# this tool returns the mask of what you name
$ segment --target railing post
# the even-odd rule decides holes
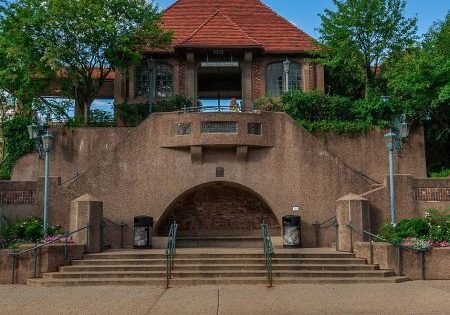
[[[125,226],[124,222],[122,222],[121,227],[121,248],[125,247],[124,246],[124,226]]]
[[[339,230],[338,232],[339,225],[337,219],[337,217],[334,222],[335,232],[335,245],[336,251],[338,251],[339,245],[338,246],[339,242]]]
[[[15,284],[16,282],[16,254],[15,249],[12,254],[12,284]]]
[[[425,253],[424,251],[420,251],[420,263],[421,275],[421,279],[424,280],[425,280]]]
[[[105,224],[102,219],[100,222],[100,236],[99,240],[100,244],[100,252],[103,252],[104,238],[104,232]]]
[[[369,264],[373,265],[373,249],[372,236],[373,235],[369,234]]]
[[[351,221],[349,226],[350,230],[350,252],[352,253],[354,252],[353,241],[353,227]]]
[[[68,264],[69,258],[69,252],[68,241],[68,237],[69,233],[67,232],[65,232],[64,249],[64,263],[67,267]]]
[[[400,277],[403,273],[403,266],[402,255],[402,251],[401,244],[399,243],[397,243],[397,258],[398,270],[398,274]]]
[[[36,247],[34,249],[34,267],[33,278],[37,278],[37,251],[38,241],[36,241]]]
[[[318,221],[316,221],[314,225],[315,232],[316,248],[320,247],[319,246],[319,233],[320,225]]]

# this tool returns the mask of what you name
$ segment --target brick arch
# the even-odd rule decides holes
[[[259,236],[261,232],[261,224],[263,221],[267,223],[272,231],[278,232],[280,227],[278,220],[263,197],[245,186],[229,182],[212,182],[197,186],[185,192],[175,199],[168,207],[160,218],[155,227],[157,235],[163,236],[167,235],[171,223],[175,221],[178,223],[179,236]]]

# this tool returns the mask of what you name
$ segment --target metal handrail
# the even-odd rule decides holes
[[[312,224],[315,230],[315,233],[316,247],[319,247],[320,243],[319,236],[319,230],[322,228],[327,228],[331,226],[333,226],[335,230],[335,235],[336,249],[337,247],[339,237],[338,230],[338,225],[337,218],[338,217],[334,216],[332,218],[328,219],[321,223],[317,221],[316,222]]]
[[[353,253],[353,230],[356,230],[362,233],[367,235],[369,238],[369,264],[373,264],[373,239],[377,239],[383,242],[389,243],[391,245],[397,248],[397,262],[399,270],[399,275],[402,275],[403,271],[402,264],[403,264],[402,257],[402,250],[408,250],[420,255],[419,266],[421,273],[421,279],[425,281],[425,258],[424,256],[427,249],[420,249],[408,246],[403,245],[399,242],[392,242],[372,233],[350,223],[345,226],[350,229],[350,236],[351,250]]]
[[[165,251],[166,259],[166,288],[169,288],[169,284],[170,280],[172,277],[172,273],[174,258],[174,254],[176,251],[176,242],[178,225],[175,220],[175,222],[170,227],[168,239]]]
[[[236,113],[243,112],[253,112],[254,110],[252,107],[238,106],[233,107],[229,105],[220,106],[218,105],[216,106],[199,106],[185,107],[179,110],[179,112],[186,113],[190,113],[211,112],[231,112],[229,113],[238,112]]]
[[[102,221],[100,225],[100,229],[101,247],[102,251],[103,249],[104,233],[104,229],[108,226],[107,222],[111,224],[116,227],[121,229],[121,235],[120,248],[124,248],[124,228],[128,225],[124,222],[122,222],[119,224],[111,220],[104,217],[102,217]]]
[[[8,254],[12,256],[12,284],[16,284],[16,268],[17,260],[20,255],[33,251],[34,253],[34,261],[33,265],[34,265],[33,277],[37,279],[37,254],[38,250],[44,247],[51,245],[64,238],[65,239],[64,244],[64,261],[65,265],[69,265],[69,253],[68,238],[73,235],[81,231],[86,230],[87,235],[86,236],[86,243],[89,244],[89,232],[90,224],[72,232],[66,232],[59,237],[55,239],[50,241],[51,242],[41,244],[29,249],[20,252],[16,252],[15,249],[10,253]]]
[[[267,224],[262,224],[263,245],[264,249],[265,262],[267,269],[267,276],[269,285],[271,288],[273,283],[272,264],[272,257],[274,254],[274,252],[268,226]]]
[[[75,176],[72,177],[61,183],[61,186],[65,185],[65,184],[78,179],[82,174],[78,172],[77,172]]]

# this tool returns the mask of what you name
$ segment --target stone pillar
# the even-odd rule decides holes
[[[85,244],[88,252],[101,252],[101,245],[100,226],[103,215],[103,202],[98,200],[89,194],[87,194],[76,199],[71,202],[70,219],[70,231],[75,231],[88,225],[90,225],[89,232],[89,237],[85,229],[73,235],[73,239],[75,243]]]
[[[120,104],[124,103],[125,96],[124,91],[124,80],[124,70],[117,68],[115,71],[114,91],[114,99],[115,103]]]
[[[252,61],[253,57],[252,52],[245,52],[245,55],[244,60],[242,63],[242,100],[244,108],[247,109],[251,108],[252,104]]]
[[[336,207],[336,215],[338,226],[338,231],[337,250],[342,251],[352,251],[352,243],[364,241],[368,239],[362,232],[355,230],[351,231],[346,225],[351,224],[370,232],[370,204],[368,200],[356,194],[351,193],[337,200]]]
[[[197,99],[197,94],[196,81],[197,83],[196,68],[195,57],[193,52],[189,52],[186,56],[187,62],[186,61],[185,80],[185,84],[186,96],[192,98],[195,102]],[[196,103],[193,105],[196,106]]]
[[[324,67],[320,65],[316,65],[316,86],[315,88],[320,91],[325,91],[325,80]]]
[[[311,75],[311,63],[307,62],[308,63],[303,63],[302,71],[303,81],[303,90],[306,91],[310,91],[311,89],[311,83],[310,79]]]

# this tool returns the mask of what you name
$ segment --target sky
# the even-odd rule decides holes
[[[332,0],[261,0],[279,14],[310,35],[317,39],[319,36],[317,29],[320,25],[320,18],[318,14],[323,12],[326,8],[332,9],[334,8]],[[418,31],[420,35],[425,34],[435,20],[442,20],[450,9],[450,0],[407,0],[406,12],[406,16],[411,17],[418,16]],[[159,8],[164,9],[176,1],[174,0],[154,0],[154,2],[159,4]]]

